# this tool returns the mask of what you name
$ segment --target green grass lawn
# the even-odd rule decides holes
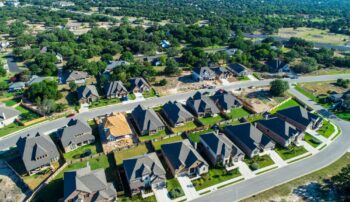
[[[146,98],[155,97],[156,95],[156,91],[152,88],[148,91],[144,91],[143,93],[143,97]]]
[[[117,201],[120,202],[157,202],[156,197],[153,195],[146,198],[142,198],[140,195],[135,195],[137,196],[129,197],[123,196],[119,197],[118,195]]]
[[[291,145],[287,148],[285,148],[277,146],[275,149],[275,150],[280,156],[283,160],[287,160],[298,156],[303,154],[307,152],[307,150],[302,146],[297,146]]]
[[[300,106],[300,104],[296,101],[293,99],[291,99],[287,101],[279,106],[270,112],[272,113],[272,114],[280,110],[295,106]]]
[[[184,196],[185,195],[183,190],[182,190],[181,186],[176,178],[170,178],[172,179],[167,179],[166,186],[169,193],[169,197],[172,199],[173,199]]]
[[[202,124],[205,126],[209,125],[211,126],[217,123],[222,121],[223,119],[223,117],[219,115],[218,115],[214,117],[207,117],[199,118],[199,120],[201,123]]]
[[[238,169],[235,169],[227,172],[224,168],[210,168],[208,174],[203,176],[199,179],[198,180],[194,180],[193,183],[194,186],[197,191],[214,185],[240,176],[241,175]]]
[[[17,106],[15,109],[21,112],[20,116],[21,118],[20,120],[24,122],[33,120],[34,119],[39,118],[40,116],[40,115],[25,108],[21,106]]]
[[[10,124],[0,129],[0,137],[1,137],[5,136],[14,132],[22,129],[26,127],[24,126],[22,126],[15,122],[15,123]]]
[[[48,185],[38,192],[33,201],[59,201],[57,200],[63,197],[63,189],[64,183],[63,179],[64,173],[65,172],[78,169],[81,168],[86,167],[88,161],[90,165],[92,170],[93,170],[101,168],[107,169],[106,168],[110,167],[107,157],[108,156],[100,156],[102,157],[92,159],[87,161],[80,162],[69,165],[52,180]]]
[[[237,119],[248,116],[249,115],[251,114],[242,107],[239,108],[235,108],[230,111],[231,112],[227,114],[228,117],[232,119]]]
[[[295,89],[307,97],[311,100],[315,102],[319,102],[319,99],[311,92],[305,89],[299,85],[297,85],[296,84]]]
[[[194,142],[198,143],[200,140],[200,135],[208,133],[213,131],[213,129],[209,129],[204,131],[194,133],[190,133],[188,136],[189,139],[193,142]]]
[[[317,130],[317,134],[318,133],[326,138],[328,138],[334,133],[335,129],[333,125],[328,121],[327,120],[323,120],[323,124],[321,128]]]
[[[97,153],[96,145],[93,143],[94,144],[85,145],[67,153],[64,153],[63,155],[66,160],[72,160],[77,159],[83,157],[83,153],[84,155],[85,151],[89,151],[88,150],[92,153],[90,154],[93,155]]]
[[[269,157],[271,156],[265,155],[261,156],[256,156],[252,158],[250,158],[244,159],[244,162],[248,165],[251,170],[255,170],[252,168],[254,167],[253,164],[257,164],[258,165],[258,169],[260,169],[274,164],[274,161]]]
[[[163,137],[167,135],[165,130],[161,130],[163,131],[160,131],[156,133],[151,135],[147,135],[139,136],[139,140],[142,142],[152,140],[158,138]]]
[[[197,128],[197,127],[194,122],[188,122],[184,124],[184,125],[173,128],[172,129],[173,132],[176,133],[188,131],[192,130],[196,128]]]
[[[313,147],[315,148],[318,147],[321,143],[322,142],[318,139],[314,137],[308,133],[305,133],[304,140]]]
[[[153,145],[155,150],[157,151],[161,149],[161,145],[174,142],[182,140],[182,139],[181,135],[177,135],[179,136],[176,136],[164,139],[160,141],[152,142]]]
[[[136,98],[136,97],[133,93],[129,93],[128,96],[128,100],[135,100]]]
[[[89,107],[90,108],[94,108],[101,107],[113,104],[116,104],[121,102],[119,98],[108,99],[100,98],[100,99],[96,101],[91,103]]]
[[[350,113],[346,112],[336,112],[336,114],[335,112],[336,116],[344,120],[349,121],[350,121]]]
[[[137,146],[126,150],[118,151],[114,152],[114,157],[116,161],[117,165],[121,165],[123,164],[123,160],[133,157],[141,155],[148,153],[148,150],[145,145],[139,145]]]
[[[248,123],[249,122],[253,122],[263,119],[263,115],[261,114],[255,114],[247,118]]]
[[[13,106],[18,103],[18,101],[14,99],[11,99],[3,102],[6,106],[10,107]]]
[[[237,80],[241,81],[250,80],[248,76],[240,76],[235,78],[237,78]]]

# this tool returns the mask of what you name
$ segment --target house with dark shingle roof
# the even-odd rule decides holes
[[[295,143],[296,144],[301,140],[304,138],[304,133],[301,133],[296,127],[289,123],[277,117],[273,117],[268,119],[260,120],[255,123],[257,123],[256,127],[271,138],[273,140],[280,145],[284,147],[288,147],[291,143]]]
[[[143,106],[139,105],[132,111],[131,115],[137,128],[141,135],[152,134],[153,134],[165,129],[165,126],[161,120],[153,109],[145,109]]]
[[[204,95],[202,95],[199,91],[197,92],[196,92],[194,96],[190,97],[186,102],[186,105],[189,110],[197,117],[215,116],[216,115],[220,113],[220,111],[216,105],[213,100],[208,97]]]
[[[4,107],[0,106],[0,128],[4,127],[4,126],[12,124],[15,120],[19,117],[20,113],[19,111],[13,108],[9,107]]]
[[[95,142],[95,137],[96,136],[92,135],[92,130],[90,126],[82,121],[78,119],[74,120],[75,119],[71,119],[68,124],[68,125],[62,128],[57,131],[58,137],[63,147],[65,152],[68,152],[76,149],[82,146]]]
[[[231,111],[231,109],[236,108],[242,106],[242,102],[235,96],[233,94],[223,90],[218,90],[212,97],[212,99],[221,111],[226,113]]]
[[[132,194],[139,194],[143,189],[152,188],[158,189],[162,188],[166,186],[166,172],[156,153],[155,152],[149,153],[141,156],[137,156],[132,158],[126,159],[123,161],[123,165],[126,177]]]
[[[270,139],[267,135],[265,135],[253,125],[250,123],[242,123],[244,124],[235,125],[231,125],[224,127],[224,132],[229,139],[233,142],[250,158],[252,158],[262,152],[268,151],[274,149],[275,145],[275,142]]]
[[[89,74],[87,72],[81,71],[77,71],[75,70],[71,72],[66,76],[65,82],[67,83],[74,82],[77,84],[80,84],[85,83],[86,79],[89,78]]]
[[[93,202],[106,201],[104,202],[111,201],[116,201],[117,197],[117,192],[113,184],[107,182],[106,175],[104,169],[91,170],[89,162],[86,167],[71,171],[64,172],[64,201],[67,202],[76,201]]]
[[[225,79],[229,78],[233,76],[232,72],[227,69],[228,68],[222,67],[212,67],[214,68],[210,68],[215,72],[216,76],[216,78],[219,79]]]
[[[208,173],[209,165],[191,144],[189,140],[186,139],[181,141],[161,145],[161,151],[164,158],[174,177],[175,176],[187,175],[189,176],[200,175]]]
[[[280,60],[270,60],[266,62],[266,64],[269,68],[269,72],[274,73],[278,73],[289,72],[290,70],[288,63],[284,62]]]
[[[297,127],[300,131],[304,131],[308,129],[314,129],[318,127],[322,122],[322,121],[321,117],[320,117],[315,114],[310,113],[307,109],[299,106],[293,106],[295,107],[291,107],[277,111],[276,115],[283,120]]]
[[[44,169],[52,167],[52,162],[59,160],[60,156],[59,152],[56,146],[52,140],[48,135],[42,135],[38,133],[34,137],[28,136],[19,139],[17,143],[17,148],[23,162],[26,170],[30,175],[39,172]]]
[[[105,97],[108,99],[113,98],[123,98],[127,97],[128,93],[127,89],[125,87],[121,81],[111,81],[113,82],[109,82],[105,83],[104,88]]]
[[[228,67],[231,72],[237,76],[245,76],[249,74],[249,72],[247,68],[247,67],[244,66],[244,65],[237,63],[233,63],[235,64],[230,64]]]
[[[22,90],[25,88],[25,82],[15,82],[11,84],[8,89],[9,92],[13,92],[17,91]]]
[[[129,65],[130,63],[126,61],[122,60],[118,60],[120,61],[109,61],[109,63],[107,65],[106,69],[104,70],[104,74],[107,74],[111,72],[116,68],[123,65]]]
[[[94,101],[98,100],[99,96],[98,92],[95,86],[93,85],[85,85],[87,86],[82,86],[78,87],[77,91],[79,102],[83,104],[88,103],[94,102]]]
[[[206,155],[209,159],[211,161],[212,165],[219,165],[223,166],[228,167],[232,166],[234,163],[240,161],[244,159],[244,153],[233,143],[224,135],[219,133],[213,132],[205,134],[201,135],[200,136],[200,142],[203,146],[203,149]]]
[[[216,74],[211,68],[207,67],[194,67],[192,71],[192,76],[193,80],[197,81],[210,80],[215,80],[216,78]]]
[[[194,116],[188,111],[186,110],[182,104],[176,101],[174,102],[169,101],[169,102],[164,105],[162,109],[162,111],[166,119],[172,127],[176,127],[184,124],[188,122],[190,122],[194,120]]]
[[[136,77],[138,78],[131,79],[130,82],[130,91],[132,91],[134,93],[144,93],[142,92],[147,91],[151,90],[151,87],[145,79],[141,77]]]

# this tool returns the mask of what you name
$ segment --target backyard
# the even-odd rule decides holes
[[[157,151],[161,149],[161,145],[170,143],[182,140],[182,139],[181,135],[176,135],[178,136],[175,136],[161,140],[161,141],[152,142],[154,149]]]
[[[142,155],[148,153],[148,150],[144,144],[141,144],[137,146],[132,148],[120,151],[118,151],[114,152],[114,156],[117,165],[121,165],[123,164],[123,160],[126,159],[137,156]]]
[[[188,138],[193,142],[194,142],[198,143],[200,140],[200,135],[208,133],[213,131],[213,129],[209,129],[207,130],[206,130],[198,132],[188,134]]]
[[[237,119],[248,116],[251,114],[242,107],[239,108],[235,108],[230,111],[230,113],[227,113],[227,116],[231,119]]]
[[[241,174],[238,169],[230,170],[232,171],[227,171],[223,168],[211,168],[210,170],[209,168],[209,173],[207,175],[203,175],[200,179],[192,181],[195,188],[197,191],[212,186],[216,184],[221,183],[228,180],[241,176]]]
[[[303,154],[307,153],[307,150],[302,146],[297,146],[291,145],[287,148],[283,148],[283,147],[276,146],[275,150],[283,160],[287,160],[298,156]]]
[[[244,159],[244,162],[248,165],[251,170],[257,170],[274,164],[274,161],[268,155],[265,155],[261,156],[256,156],[252,158],[250,158]]]
[[[222,121],[223,120],[225,119],[220,115],[216,115],[218,116],[209,117],[199,118],[200,123],[205,126],[211,126],[216,124],[217,123]]]
[[[280,110],[295,106],[300,106],[300,104],[296,101],[293,99],[289,99],[289,100],[285,102],[277,107],[275,109],[271,110],[272,115],[273,114]]]
[[[141,136],[138,137],[141,142],[149,141],[154,139],[163,137],[167,135],[165,130],[162,130],[154,134],[150,134]]]
[[[40,115],[36,113],[21,106],[17,106],[15,109],[19,111],[20,113],[21,111],[20,118],[21,116],[20,120],[23,122],[30,121],[32,120],[40,117]]]
[[[94,155],[98,152],[97,151],[96,145],[94,142],[93,144],[85,145],[78,148],[74,150],[67,153],[64,153],[63,155],[66,161],[67,160],[72,160],[81,158]]]
[[[193,122],[188,122],[184,124],[184,125],[176,127],[171,129],[173,132],[174,133],[178,133],[192,130],[197,128],[196,124]]]

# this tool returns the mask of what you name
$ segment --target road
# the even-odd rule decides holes
[[[184,100],[196,93],[194,92],[189,92],[172,95],[147,99],[141,101],[112,105],[101,108],[93,109],[87,112],[81,113],[76,115],[75,118],[84,120],[88,120],[92,119],[97,116],[103,115],[115,111],[130,111],[140,103],[146,107],[151,107],[163,104],[169,101]],[[56,120],[35,125],[22,131],[0,138],[0,151],[10,148],[15,146],[17,141],[21,137],[27,136],[28,134],[33,135],[37,132],[42,132],[46,134],[53,131],[66,125],[70,118],[62,118]],[[217,89],[233,90],[240,88],[247,88],[251,86],[255,87],[260,86],[268,85],[271,80],[262,80],[258,81],[245,81],[228,85],[223,86],[219,86],[215,89],[210,89],[201,90],[202,92],[205,91],[213,92]],[[330,75],[320,76],[300,77],[297,79],[284,79],[291,83],[310,82],[331,80],[335,80],[339,78],[350,78],[350,74],[345,74],[341,75]]]
[[[6,55],[7,65],[8,63],[8,68],[11,73],[18,73],[22,71],[18,66],[16,62],[15,63],[15,59],[11,54],[7,54],[9,55]]]
[[[202,197],[196,199],[195,202],[209,202],[214,201],[227,202],[238,201],[247,198],[251,196],[287,182],[310,173],[320,169],[329,165],[338,159],[347,152],[350,147],[350,123],[339,119],[294,89],[289,91],[296,96],[319,113],[328,118],[334,123],[340,127],[343,132],[334,142],[320,152],[315,155],[303,160],[284,167],[241,182],[211,193]]]

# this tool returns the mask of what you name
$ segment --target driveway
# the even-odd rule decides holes
[[[254,76],[250,74],[246,76],[252,81],[258,81],[258,79]]]
[[[223,86],[231,85],[230,84],[230,82],[226,79],[220,79],[221,82]]]
[[[18,67],[18,66],[16,62],[14,57],[10,54],[9,53],[6,57],[7,62],[9,71],[12,73],[18,73],[23,71]]]
[[[163,187],[165,188],[159,189],[153,189],[153,191],[158,202],[170,202],[171,200],[168,196],[168,192],[167,188]]]
[[[276,164],[278,167],[282,167],[287,165],[287,161],[286,163],[275,151],[272,150],[268,152],[271,158]]]
[[[189,201],[198,197],[199,197],[199,195],[195,189],[195,188],[192,183],[188,176],[181,176],[177,177],[178,181],[180,184],[186,196],[187,200],[188,201]]]
[[[134,93],[135,97],[136,102],[137,101],[141,101],[146,99],[144,98],[142,93]]]
[[[238,167],[240,172],[245,179],[253,178],[255,175],[250,169],[247,164],[246,164],[242,161],[237,162],[236,164]]]

